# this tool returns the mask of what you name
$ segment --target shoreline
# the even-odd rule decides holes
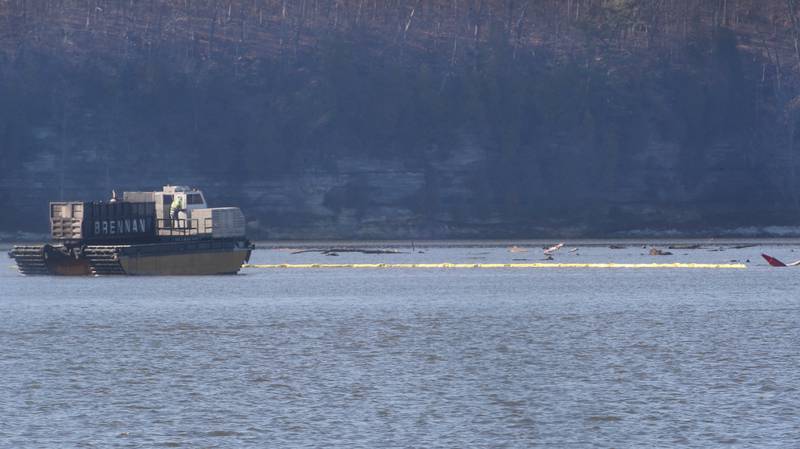
[[[557,243],[563,243],[568,246],[591,247],[613,246],[626,247],[673,246],[677,249],[700,249],[706,247],[736,247],[741,248],[763,246],[793,246],[800,245],[800,237],[718,238],[694,238],[655,237],[651,238],[588,238],[566,239],[438,239],[427,240],[389,239],[384,240],[374,239],[308,239],[252,240],[258,249],[280,249],[339,248],[407,248],[411,247],[428,248],[472,248],[507,247],[513,246],[530,248],[535,247],[547,247]],[[46,243],[51,239],[15,239],[0,238],[0,247],[10,247],[17,244]]]

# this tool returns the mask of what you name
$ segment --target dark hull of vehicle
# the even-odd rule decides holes
[[[69,276],[108,275],[203,275],[234,274],[238,272],[243,264],[249,260],[253,246],[247,239],[235,239],[209,240],[184,240],[147,244],[121,245],[88,245],[72,247],[60,244],[16,246],[8,253],[16,262],[20,273],[27,275],[65,275]]]

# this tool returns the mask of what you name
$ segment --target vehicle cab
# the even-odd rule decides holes
[[[163,196],[162,203],[165,207],[170,207],[176,197],[177,198],[181,199],[181,203],[186,211],[181,213],[188,215],[180,218],[191,218],[191,211],[197,209],[208,208],[202,191],[185,186],[172,186],[168,185],[163,187],[162,196]]]
[[[153,203],[155,211],[156,234],[160,237],[194,237],[201,236],[205,238],[231,238],[245,235],[245,225],[244,216],[239,208],[230,207],[214,208],[209,208],[202,191],[191,187],[166,185],[159,191],[123,191],[123,202],[132,203]],[[181,209],[175,218],[171,213],[171,206],[176,198],[180,199]]]
[[[201,190],[184,186],[174,186],[168,185],[163,187],[162,193],[156,195],[156,202],[160,204],[163,209],[165,218],[169,216],[171,205],[176,198],[180,199],[184,210],[180,212],[178,218],[181,220],[191,220],[193,210],[207,208],[207,203]]]

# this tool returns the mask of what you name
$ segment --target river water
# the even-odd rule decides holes
[[[762,251],[790,260],[800,257],[800,245],[720,248],[713,245],[655,258],[638,246],[610,250],[607,246],[564,247],[555,262],[749,262],[747,270],[513,269],[245,269],[238,277],[68,278],[18,276],[7,259],[0,271],[0,448],[122,447],[664,447],[800,447],[800,268],[769,268],[758,257]],[[511,253],[505,244],[402,248],[400,254],[293,254],[279,246],[254,252],[253,263],[440,262],[524,262],[541,260],[541,248]]]

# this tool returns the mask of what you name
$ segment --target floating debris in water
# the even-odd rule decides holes
[[[702,244],[674,244],[669,246],[668,245],[668,249],[679,249],[683,250],[696,249],[700,249],[702,248]]]
[[[550,255],[556,252],[564,246],[565,244],[562,242],[545,249],[544,250],[544,254],[546,255]]]
[[[654,256],[665,256],[672,255],[674,254],[668,251],[664,251],[657,248],[651,248],[649,252],[649,255]]]
[[[292,251],[291,254],[297,254],[317,252],[326,255],[333,253],[351,253],[374,254],[400,254],[400,251],[391,249],[370,249],[348,248],[333,248],[323,249],[317,248],[315,249],[305,249]]]

